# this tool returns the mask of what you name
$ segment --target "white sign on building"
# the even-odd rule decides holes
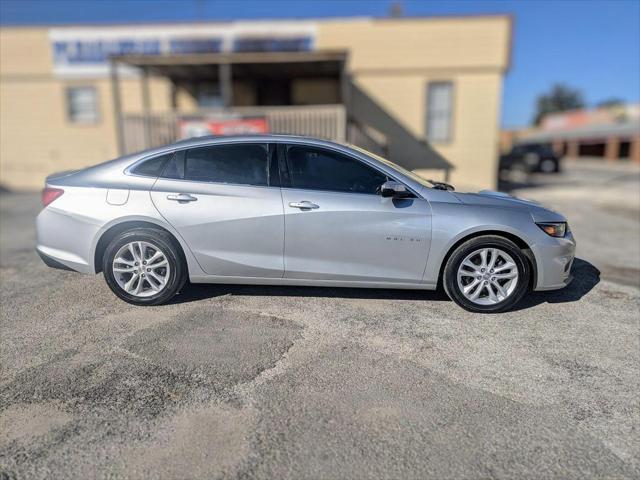
[[[55,74],[61,76],[103,76],[108,74],[108,60],[110,56],[131,54],[140,55],[169,55],[240,52],[309,51],[315,49],[316,25],[310,22],[235,22],[230,24],[155,26],[144,27],[134,26],[108,27],[75,27],[53,28],[48,31],[52,54]]]

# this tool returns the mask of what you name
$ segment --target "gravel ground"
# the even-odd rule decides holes
[[[534,293],[515,311],[497,315],[476,315],[463,311],[438,292],[232,286],[189,286],[172,306],[135,308],[114,297],[101,278],[48,269],[34,253],[33,219],[40,205],[34,194],[3,194],[0,198],[1,349],[0,394],[0,478],[437,478],[640,478],[640,170],[630,166],[605,168],[592,164],[569,164],[564,175],[539,179],[517,195],[541,200],[567,214],[579,243],[574,283],[560,292]]]

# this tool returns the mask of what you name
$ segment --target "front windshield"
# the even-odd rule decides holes
[[[356,145],[348,144],[349,147],[363,154],[373,158],[388,166],[398,172],[408,177],[422,185],[429,188],[433,187],[433,183],[406,169],[392,162],[391,161],[373,153],[357,146]]]

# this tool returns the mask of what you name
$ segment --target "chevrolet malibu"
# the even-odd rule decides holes
[[[563,216],[537,204],[496,192],[458,193],[445,183],[431,182],[361,148],[308,138],[276,135],[196,138],[121,158],[74,172],[65,172],[48,177],[42,197],[44,207],[37,219],[37,251],[47,265],[91,274],[102,273],[109,287],[120,298],[135,305],[157,305],[169,301],[187,282],[206,283],[421,289],[432,290],[441,285],[451,299],[462,307],[473,312],[497,312],[511,309],[529,290],[554,290],[568,285],[576,244]]]

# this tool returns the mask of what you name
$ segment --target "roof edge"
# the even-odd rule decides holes
[[[124,27],[129,26],[133,27],[150,26],[161,26],[174,25],[178,26],[211,25],[226,25],[235,23],[288,22],[313,21],[343,21],[347,22],[356,21],[391,22],[399,22],[415,20],[433,21],[452,20],[458,19],[463,20],[473,20],[493,18],[513,18],[512,13],[449,14],[404,16],[400,17],[372,16],[329,16],[307,17],[292,17],[288,18],[278,17],[251,18],[241,19],[212,19],[208,21],[196,20],[188,20],[174,21],[170,20],[150,21],[144,21],[104,22],[100,21],[76,23],[55,22],[49,23],[18,23],[10,24],[0,23],[0,29],[55,28],[96,27],[113,27],[117,26]]]

